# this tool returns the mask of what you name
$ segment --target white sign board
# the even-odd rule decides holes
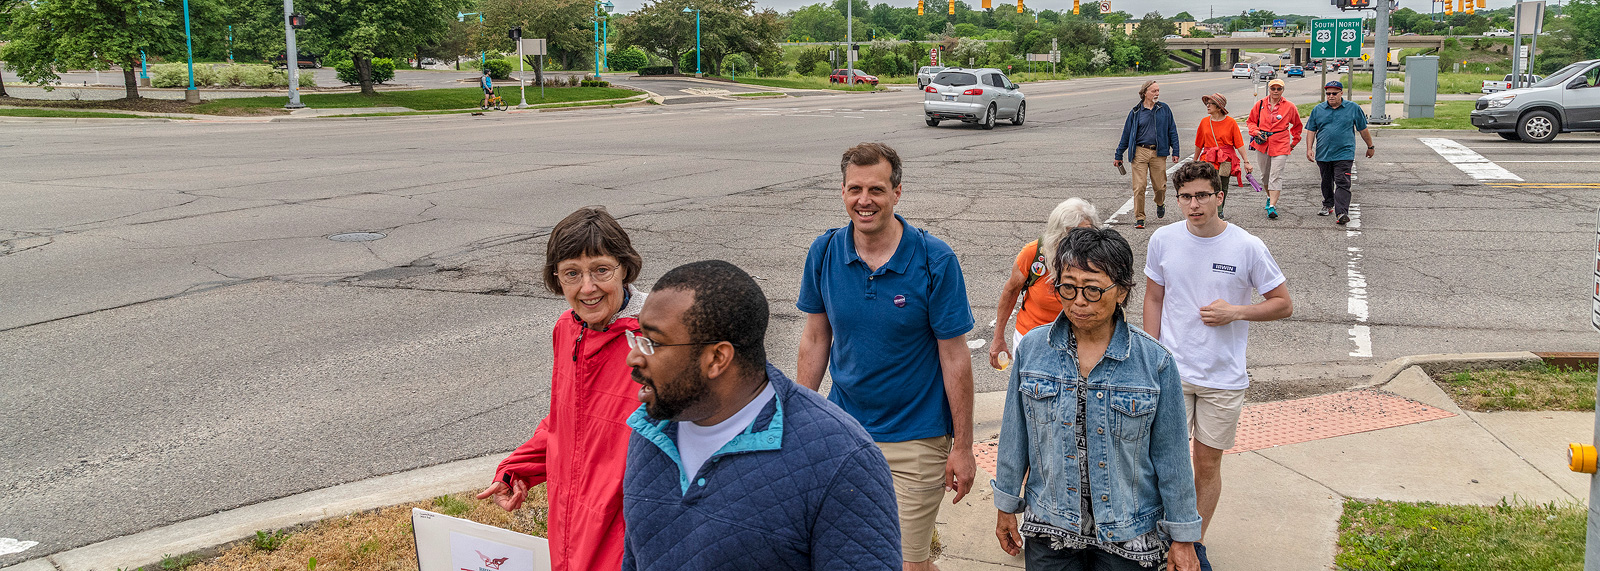
[[[420,571],[551,571],[551,566],[547,540],[495,527],[414,508],[411,513]]]
[[[1099,14],[1109,14],[1111,11],[1111,2],[1108,0],[1102,0],[1099,4]]]
[[[523,55],[531,55],[542,56],[547,55],[546,48],[546,39],[541,38],[539,39],[525,38],[520,41],[520,50]]]
[[[1538,35],[1542,29],[1542,21],[1544,17],[1546,1],[1527,1],[1514,3],[1514,32],[1521,35]]]
[[[1593,297],[1593,312],[1590,325],[1600,332],[1600,215],[1597,215],[1597,225],[1595,276],[1595,289]]]

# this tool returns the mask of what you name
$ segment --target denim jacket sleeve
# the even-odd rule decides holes
[[[1186,542],[1199,541],[1201,537],[1201,518],[1197,511],[1197,501],[1191,465],[1188,428],[1182,388],[1176,366],[1170,354],[1163,351],[1162,362],[1157,372],[1160,393],[1151,436],[1150,452],[1156,473],[1157,487],[1165,514],[1158,523],[1175,541]]]
[[[1119,139],[1119,143],[1114,155],[1114,160],[1123,160],[1124,152],[1129,150],[1129,142],[1133,132],[1134,126],[1134,114],[1131,110],[1125,120],[1125,123]],[[1133,159],[1132,153],[1129,153],[1129,161]]]
[[[1006,513],[1020,513],[1026,508],[1022,490],[1025,475],[1028,471],[1029,439],[1023,405],[1020,399],[1020,368],[1014,364],[1007,387],[1004,404],[1001,432],[999,438],[995,479],[991,481],[996,509]],[[1191,485],[1191,497],[1194,492]]]

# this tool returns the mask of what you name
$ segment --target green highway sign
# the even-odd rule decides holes
[[[1362,43],[1362,27],[1360,19],[1321,19],[1312,21],[1310,47],[1311,59],[1345,59],[1359,57]]]

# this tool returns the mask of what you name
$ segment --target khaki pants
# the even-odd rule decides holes
[[[940,436],[931,438],[900,442],[881,442],[877,444],[886,458],[894,484],[899,515],[903,560],[912,563],[927,561],[931,555],[931,543],[940,503],[944,497],[944,475],[952,444],[951,436]]]
[[[1155,150],[1135,146],[1132,163],[1132,178],[1135,220],[1145,220],[1145,189],[1147,182],[1153,186],[1154,192],[1154,201],[1156,205],[1164,205],[1165,201],[1166,180],[1165,175],[1165,157],[1157,155]]]
[[[1281,190],[1283,173],[1289,157],[1285,155],[1277,156],[1270,156],[1260,151],[1252,150],[1253,156],[1256,162],[1255,167],[1255,174],[1260,175],[1257,180],[1265,184],[1265,190]]]
[[[1211,448],[1226,451],[1234,446],[1237,428],[1245,398],[1245,389],[1218,389],[1181,382],[1191,438]]]

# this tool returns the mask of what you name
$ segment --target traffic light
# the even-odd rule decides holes
[[[1073,7],[1072,12],[1075,16],[1080,14],[1080,0],[1073,0]]]
[[[1016,5],[1017,13],[1021,14],[1024,13],[1024,4],[1023,0],[1018,0]]]
[[[955,0],[947,0],[947,10],[949,15],[955,15]]]
[[[1463,0],[1465,13],[1469,15],[1475,14],[1475,4],[1474,0]]]
[[[1443,0],[1443,13],[1448,16],[1453,14],[1454,10],[1454,4],[1453,0]]]
[[[924,6],[924,0],[918,0],[917,9],[917,14],[920,16],[925,15]]]
[[[513,42],[520,41],[522,32],[520,26],[510,28],[508,32],[508,36]]]
[[[982,8],[986,10],[992,9],[992,0],[982,0]]]

